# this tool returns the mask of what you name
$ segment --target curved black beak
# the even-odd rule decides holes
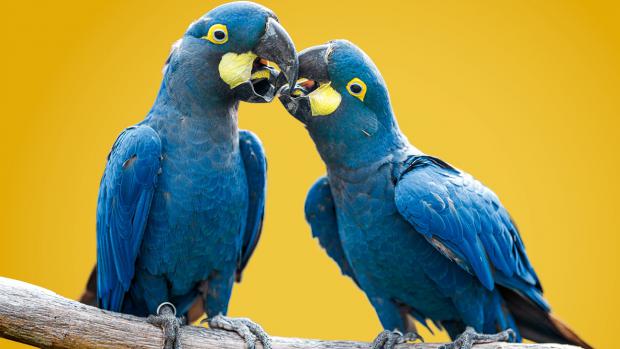
[[[270,17],[267,22],[265,32],[254,51],[258,56],[273,62],[277,64],[281,70],[284,79],[278,78],[278,83],[276,86],[276,90],[286,83],[294,83],[297,79],[298,65],[299,65],[297,52],[293,42],[289,35],[276,19]]]
[[[324,83],[330,81],[328,70],[328,65],[329,55],[331,51],[331,46],[330,43],[311,47],[301,51],[298,58],[299,62],[299,75],[300,77]]]
[[[313,80],[320,83],[325,83],[330,81],[328,69],[328,61],[331,50],[331,46],[329,43],[308,48],[300,52],[298,57],[299,63],[298,77]],[[306,90],[301,86],[295,83],[294,88],[284,87],[280,93],[279,99],[290,114],[303,123],[306,124],[309,117],[312,115],[310,101]]]
[[[260,103],[271,102],[279,89],[290,81],[296,81],[298,68],[298,58],[293,41],[288,34],[275,18],[269,17],[266,23],[265,32],[253,50],[257,56],[252,73],[256,67],[262,72],[269,72],[265,75],[261,74],[257,77],[244,82],[234,88],[236,96],[241,100],[254,103]],[[262,64],[265,60],[277,64],[280,69],[280,71],[271,66]]]

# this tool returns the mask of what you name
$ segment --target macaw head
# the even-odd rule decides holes
[[[304,124],[315,142],[321,155],[326,162],[339,163],[349,167],[373,160],[374,156],[380,156],[382,149],[388,150],[392,147],[400,145],[401,135],[393,115],[386,85],[378,69],[369,57],[360,49],[347,40],[335,40],[322,45],[312,47],[299,52],[299,80],[291,92],[287,86],[282,88],[280,99],[288,112]]]
[[[252,102],[269,102],[273,99],[278,88],[288,80],[295,81],[298,67],[298,58],[293,42],[272,11],[260,5],[250,2],[232,2],[220,6],[212,10],[190,25],[183,37],[173,47],[164,69],[164,82],[170,84],[178,84],[194,91],[206,91],[204,98],[224,98]]]

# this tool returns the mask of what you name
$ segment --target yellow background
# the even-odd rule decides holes
[[[346,2],[332,1],[264,1],[280,18],[300,49],[335,38],[347,38],[362,47],[375,61],[387,81],[401,127],[416,146],[474,174],[498,194],[519,225],[530,256],[545,286],[545,293],[556,313],[596,347],[613,348],[613,337],[620,333],[618,197],[620,90],[620,8],[616,5],[584,1],[484,1]],[[95,210],[97,191],[107,152],[120,130],[141,120],[151,106],[161,80],[161,69],[171,44],[182,35],[189,23],[217,4],[210,1],[106,1],[2,2],[0,13],[0,70],[0,274],[43,286],[73,299],[79,295],[95,259]],[[262,239],[241,283],[234,290],[229,314],[250,316],[274,335],[340,339],[371,340],[381,328],[366,298],[313,241],[302,214],[306,190],[325,170],[305,130],[276,103],[268,105],[241,105],[240,124],[261,136],[269,158],[267,214]],[[433,341],[447,338],[442,334],[434,337],[423,329],[422,334]],[[0,347],[18,347],[0,339]]]

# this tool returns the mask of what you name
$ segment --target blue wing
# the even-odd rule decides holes
[[[327,177],[321,177],[312,187],[307,196],[305,206],[305,211],[306,219],[311,227],[313,237],[318,238],[320,245],[325,249],[327,253],[339,266],[343,274],[350,277],[357,283],[354,273],[346,257],[339,237],[335,206]]]
[[[137,126],[128,128],[121,133],[108,156],[107,164],[100,185],[97,209],[97,227],[98,299],[101,308],[120,312],[125,292],[129,289],[135,270],[135,261],[138,254],[147,220],[161,162],[161,141],[156,132],[148,126]]]
[[[239,137],[240,150],[246,173],[249,195],[248,214],[243,239],[241,255],[236,275],[237,281],[240,281],[242,272],[249,260],[259,240],[262,228],[265,204],[266,190],[266,176],[267,166],[266,159],[262,145],[258,137],[249,131],[241,130]]]
[[[435,247],[443,254],[477,277],[486,288],[492,290],[495,283],[520,291],[545,309],[549,308],[542,296],[542,288],[526,254],[524,246],[515,225],[495,194],[469,175],[458,170],[438,159],[427,156],[417,156],[409,159],[406,170],[402,173],[395,189],[395,201],[400,214]]]

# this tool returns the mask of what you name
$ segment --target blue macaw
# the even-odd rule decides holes
[[[296,79],[297,55],[292,41],[271,10],[251,2],[234,2],[217,7],[190,25],[183,37],[174,46],[164,68],[163,81],[153,107],[142,122],[123,131],[112,147],[100,185],[97,209],[97,298],[100,308],[142,316],[151,315],[153,323],[172,329],[166,333],[168,347],[179,345],[175,332],[180,324],[171,313],[185,314],[198,296],[202,299],[210,327],[232,330],[240,334],[251,349],[257,337],[266,348],[270,347],[269,338],[259,326],[246,319],[233,319],[225,316],[235,277],[239,280],[242,272],[253,252],[260,236],[265,202],[266,162],[261,142],[252,132],[238,129],[237,116],[239,101],[268,102],[274,98],[277,87],[289,79]]]
[[[391,107],[387,88],[381,74],[367,55],[348,41],[338,40],[302,51],[299,55],[299,79],[291,94],[283,93],[280,98],[287,110],[305,125],[327,167],[327,176],[319,179],[309,191],[305,205],[305,213],[313,234],[346,275],[352,278],[365,293],[376,311],[384,330],[374,341],[373,348],[393,348],[396,343],[419,338],[411,318],[426,326],[429,318],[439,329],[445,329],[455,341],[444,348],[468,348],[479,342],[528,338],[532,340],[577,344],[589,348],[576,334],[551,315],[549,306],[543,297],[541,284],[528,258],[517,228],[495,194],[468,174],[435,157],[426,155],[410,144],[399,128]]]

